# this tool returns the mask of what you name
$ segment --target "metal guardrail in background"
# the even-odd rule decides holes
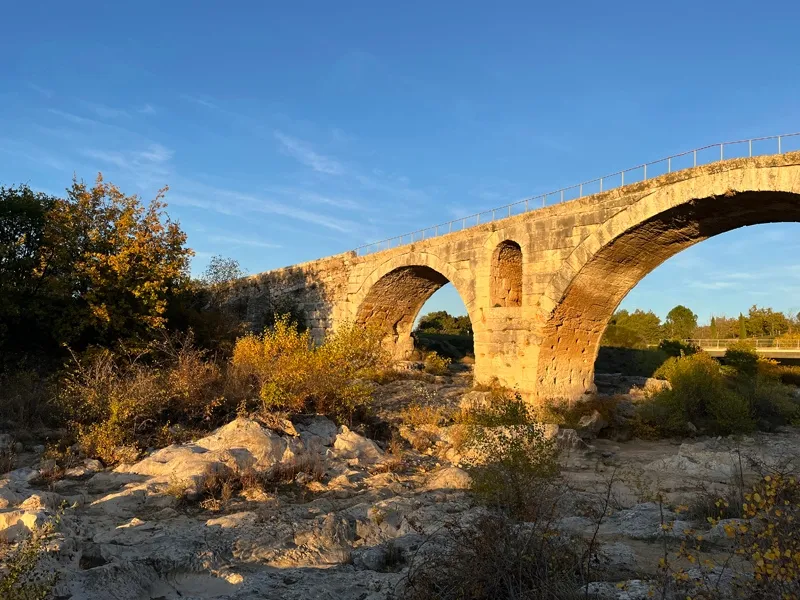
[[[692,339],[684,340],[685,343],[689,343],[704,349],[725,349],[732,345],[742,341],[756,348],[775,349],[795,349],[800,350],[800,339],[792,340],[785,340],[773,338],[765,339],[747,339],[731,338],[729,339]]]
[[[500,219],[522,214],[548,206],[548,202],[555,204],[577,199],[648,180],[667,173],[730,159],[772,154],[780,154],[791,151],[787,146],[787,140],[800,137],[799,132],[727,142],[706,146],[657,160],[575,185],[524,199],[513,203],[408,233],[360,246],[354,250],[357,255],[364,255],[466,229]],[[769,146],[767,151],[763,151],[765,144]],[[741,152],[731,151],[734,147]],[[800,143],[796,149],[800,151]]]

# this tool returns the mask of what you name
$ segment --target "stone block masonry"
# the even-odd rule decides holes
[[[613,312],[628,292],[646,275],[676,253],[710,237],[740,227],[763,223],[800,220],[800,152],[725,161],[672,173],[657,178],[361,257],[351,252],[251,276],[238,285],[238,297],[244,302],[246,318],[255,327],[263,326],[265,315],[284,304],[299,307],[316,340],[346,321],[379,326],[396,358],[401,360],[413,349],[410,335],[417,314],[430,295],[450,281],[466,305],[475,336],[475,381],[488,384],[492,379],[517,390],[529,401],[573,400],[594,389],[594,363],[602,335]]]

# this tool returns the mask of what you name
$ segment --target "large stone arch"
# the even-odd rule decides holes
[[[464,303],[474,328],[478,325],[474,317],[475,293],[473,281],[464,279],[450,264],[432,253],[411,251],[390,258],[376,267],[369,273],[349,300],[352,320],[357,323],[376,326],[385,333],[386,343],[396,358],[405,358],[414,349],[411,334],[417,314],[430,296],[447,283],[452,283]]]
[[[783,164],[776,164],[775,157],[745,161],[729,161],[701,172],[687,171],[663,177],[663,185],[650,191],[608,220],[578,245],[553,276],[540,300],[540,307],[547,316],[543,329],[536,370],[536,395],[540,398],[559,398],[572,399],[593,388],[594,364],[602,335],[612,314],[627,293],[646,275],[670,257],[691,246],[715,235],[746,226],[773,222],[800,221],[800,167],[797,155],[787,156]]]

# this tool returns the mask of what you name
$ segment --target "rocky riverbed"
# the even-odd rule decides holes
[[[61,514],[42,566],[59,574],[55,597],[74,600],[239,599],[385,599],[399,593],[411,559],[446,523],[467,522],[484,509],[476,505],[467,490],[471,481],[450,441],[449,427],[413,428],[403,424],[400,416],[412,401],[438,402],[443,407],[457,407],[468,393],[468,379],[459,377],[422,381],[397,381],[376,388],[375,431],[397,430],[407,441],[402,459],[388,451],[388,436],[374,434],[375,440],[316,415],[266,422],[241,417],[200,439],[154,451],[134,463],[110,469],[89,458],[54,479],[48,475],[53,466],[27,447],[21,455],[22,466],[0,476],[0,538],[7,548],[38,524]],[[725,546],[724,535],[671,510],[702,491],[722,490],[737,476],[753,479],[770,468],[793,472],[800,461],[800,431],[793,429],[741,438],[710,438],[681,441],[613,441],[594,438],[598,431],[568,432],[551,426],[547,434],[559,438],[565,484],[570,491],[555,526],[562,532],[586,539],[598,536],[593,559],[597,581],[590,588],[590,598],[647,598],[647,580],[655,571],[665,535],[673,541],[688,527],[705,527],[707,544]],[[209,473],[282,473],[250,486],[244,477],[229,489],[206,490]],[[415,443],[416,429],[426,429],[426,443]]]

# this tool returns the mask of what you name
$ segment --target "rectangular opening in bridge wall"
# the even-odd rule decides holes
[[[510,240],[506,240],[500,243],[494,251],[492,261],[490,295],[491,293],[491,306],[496,307],[521,307],[522,295],[522,253],[520,245]]]

